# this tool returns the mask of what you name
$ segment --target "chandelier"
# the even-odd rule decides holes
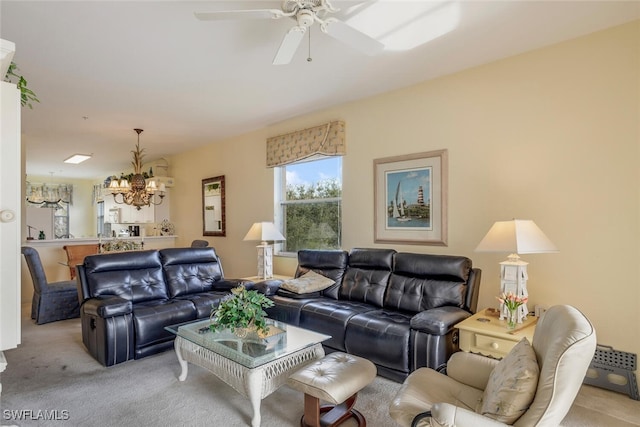
[[[158,189],[155,181],[151,180],[147,183],[142,173],[142,162],[144,149],[140,150],[139,143],[140,134],[144,131],[141,129],[134,129],[138,136],[138,140],[136,146],[136,150],[132,151],[133,155],[132,165],[135,170],[130,182],[124,177],[119,180],[115,179],[111,181],[108,190],[113,196],[116,203],[135,206],[138,211],[143,206],[157,205],[161,204],[165,195],[165,184],[161,183]],[[154,197],[158,196],[159,200]]]

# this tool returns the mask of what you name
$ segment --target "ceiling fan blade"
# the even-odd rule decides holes
[[[384,48],[384,44],[354,28],[345,23],[334,18],[328,18],[321,27],[321,30],[330,36],[366,54],[372,56],[381,52]]]
[[[273,65],[284,65],[290,63],[291,60],[303,38],[307,28],[300,26],[295,26],[286,33],[273,61]]]
[[[197,19],[205,21],[218,20],[230,20],[253,19],[276,19],[285,16],[283,11],[276,9],[256,9],[254,10],[237,10],[223,11],[201,12],[195,12],[194,14]]]

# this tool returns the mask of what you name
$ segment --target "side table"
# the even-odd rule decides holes
[[[482,354],[482,355],[500,359],[504,356],[525,336],[531,344],[537,321],[537,317],[529,316],[521,323],[517,324],[516,328],[512,330],[507,329],[507,321],[499,319],[499,311],[494,309],[485,309],[455,325],[459,330],[460,348],[462,351]]]

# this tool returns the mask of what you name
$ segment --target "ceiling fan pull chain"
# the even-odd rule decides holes
[[[308,31],[308,55],[307,62],[311,62],[312,61],[311,52],[311,28],[309,28]]]

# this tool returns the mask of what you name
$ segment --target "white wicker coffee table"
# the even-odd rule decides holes
[[[185,324],[169,326],[165,328],[176,335],[174,346],[182,371],[178,379],[184,382],[188,373],[188,362],[207,369],[250,401],[253,409],[252,427],[259,427],[261,420],[260,410],[261,400],[276,390],[285,383],[292,372],[324,356],[324,351],[321,342],[331,337],[329,336],[271,320],[272,325],[285,331],[280,340],[268,343],[259,343],[254,340],[238,338],[228,332],[212,332],[208,330],[210,320],[202,320]]]

